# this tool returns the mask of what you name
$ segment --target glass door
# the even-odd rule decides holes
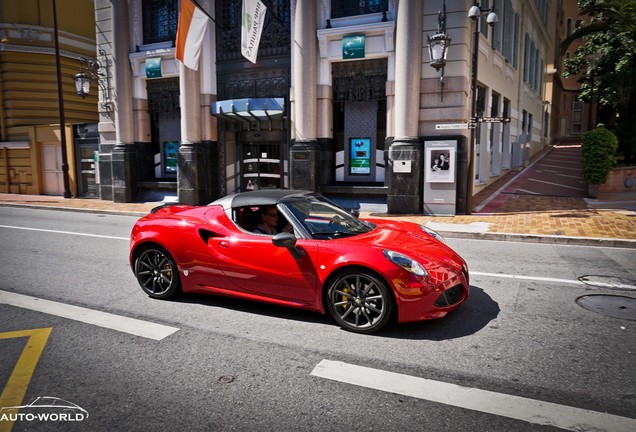
[[[242,153],[242,191],[264,189],[276,189],[281,188],[281,174],[280,143],[276,142],[269,143],[244,143]]]
[[[88,198],[96,198],[97,196],[96,174],[97,160],[97,150],[95,145],[81,145],[80,148],[80,196]]]

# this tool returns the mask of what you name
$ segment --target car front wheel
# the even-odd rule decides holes
[[[168,252],[162,248],[157,246],[150,246],[141,251],[135,263],[135,274],[140,285],[145,292],[151,297],[161,299],[166,299],[172,296],[180,290],[180,281],[178,271],[176,264]]]
[[[341,327],[347,330],[358,333],[373,333],[382,328],[390,320],[393,309],[393,303],[389,288],[385,283],[370,273],[363,270],[346,271],[337,277],[330,286],[327,293],[328,308],[332,316]]]

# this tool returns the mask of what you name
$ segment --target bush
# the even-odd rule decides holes
[[[604,124],[600,124],[594,129],[583,134],[582,143],[583,173],[584,180],[589,184],[601,184],[605,182],[609,173],[615,165],[615,156],[618,146],[618,140],[615,134],[605,128]]]

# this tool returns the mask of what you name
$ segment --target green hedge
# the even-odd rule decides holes
[[[600,124],[594,129],[583,134],[582,143],[583,173],[584,180],[589,184],[601,184],[605,182],[609,173],[615,165],[615,156],[618,146],[618,139],[614,133],[605,128],[603,124]]]

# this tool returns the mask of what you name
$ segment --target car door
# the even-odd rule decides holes
[[[318,283],[317,273],[314,265],[317,253],[317,245],[315,240],[298,240],[297,247],[304,251],[304,256],[299,260],[295,259],[286,248],[274,246],[272,242],[272,236],[240,232],[227,237],[216,237],[209,240],[208,246],[220,268],[238,290],[260,296],[303,302],[311,302],[315,300]]]

